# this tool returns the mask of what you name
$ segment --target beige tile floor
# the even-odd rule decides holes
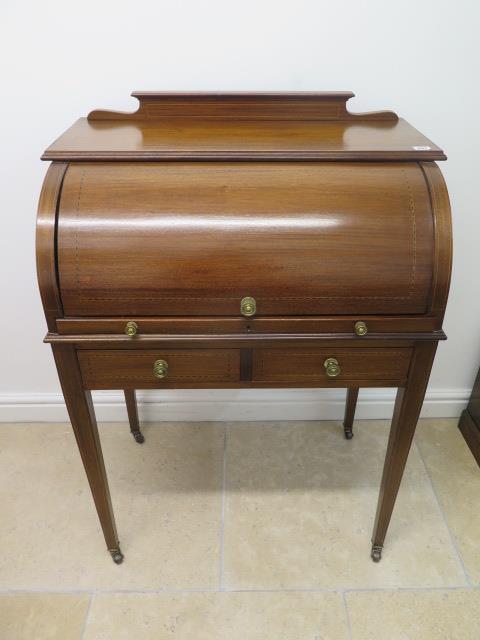
[[[125,563],[116,567],[107,554],[71,429],[65,424],[0,424],[0,640],[118,640],[134,638],[138,640],[259,640],[480,640],[480,472],[457,429],[455,420],[421,420],[411,453],[381,562],[375,565],[369,558],[369,543],[388,429],[387,421],[357,421],[354,440],[345,442],[339,422],[233,423],[168,423],[144,425],[146,441],[141,447],[132,440],[126,424],[101,425],[101,436]]]

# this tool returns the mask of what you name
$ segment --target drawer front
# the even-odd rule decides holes
[[[239,350],[226,349],[170,350],[79,350],[78,355],[85,387],[92,389],[139,388],[158,388],[174,386],[179,387],[197,386],[237,382],[240,374],[240,359]]]
[[[371,386],[389,386],[402,383],[406,378],[412,351],[410,348],[356,349],[329,348],[331,349],[294,349],[290,350],[260,349],[255,352],[253,366],[253,381],[265,382],[317,384],[323,386],[347,386],[349,382],[356,381],[361,382],[368,381]]]
[[[442,328],[437,318],[430,316],[421,317],[383,316],[374,316],[289,317],[251,318],[217,318],[213,317],[197,318],[178,317],[172,318],[151,317],[105,318],[61,318],[56,321],[58,334],[67,335],[117,334],[123,337],[127,331],[129,323],[135,322],[135,333],[131,337],[136,339],[140,336],[156,334],[194,335],[217,334],[241,335],[264,334],[348,334],[352,337],[358,336],[357,327],[359,323],[364,324],[368,334],[376,334],[395,333],[400,334],[431,332]]]

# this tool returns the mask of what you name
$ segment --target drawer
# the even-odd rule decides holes
[[[85,387],[91,389],[140,388],[153,388],[191,386],[209,386],[213,383],[219,386],[223,383],[238,382],[240,373],[240,350],[231,349],[161,350],[136,350],[78,350],[78,356]]]
[[[209,317],[199,318],[177,317],[166,318],[158,317],[143,317],[115,318],[111,317],[79,318],[60,318],[56,320],[57,331],[62,335],[110,335],[115,334],[124,337],[130,324],[135,323],[135,335],[129,336],[136,340],[140,337],[158,334],[192,335],[229,334],[245,335],[258,334],[347,334],[352,337],[359,336],[356,327],[360,322],[366,324],[368,335],[395,333],[399,334],[429,332],[440,328],[437,318],[427,316],[372,316],[334,316],[243,318],[223,318]]]
[[[328,348],[326,349],[295,349],[289,350],[261,349],[254,352],[253,369],[253,380],[258,382],[301,383],[343,387],[354,381],[366,386],[391,386],[403,383],[408,372],[412,349],[408,348],[373,348],[369,349],[357,348],[352,349]]]

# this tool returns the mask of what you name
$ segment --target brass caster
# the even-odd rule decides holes
[[[124,561],[124,557],[119,548],[115,548],[117,549],[109,549],[109,551],[111,555],[113,560],[116,564],[120,564]]]
[[[344,425],[344,433],[345,437],[347,440],[351,440],[353,437],[353,428]]]
[[[371,557],[373,561],[378,563],[381,560],[382,552],[383,547],[379,545],[373,545],[372,548],[371,553]]]
[[[140,430],[136,430],[131,432],[134,438],[137,443],[141,444],[145,442],[145,439],[143,435]]]

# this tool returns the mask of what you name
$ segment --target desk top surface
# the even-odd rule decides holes
[[[141,104],[135,113],[92,111],[87,118],[81,118],[52,144],[41,158],[45,160],[107,161],[138,160],[150,161],[173,160],[363,160],[390,161],[443,160],[447,158],[440,148],[393,112],[386,111],[352,115],[346,108],[346,102],[354,95],[349,92],[327,93],[232,93],[228,94],[154,93],[132,93]]]

